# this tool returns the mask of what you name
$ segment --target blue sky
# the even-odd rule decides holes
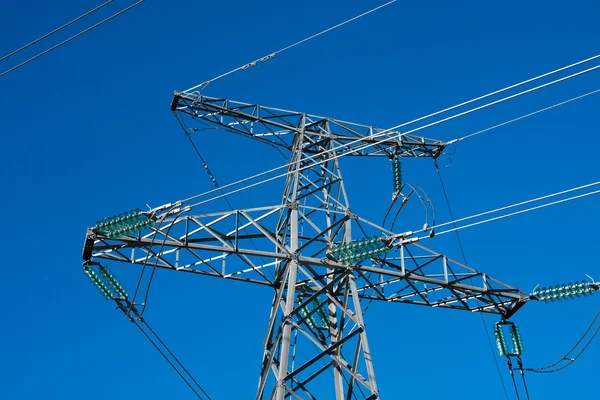
[[[192,394],[133,327],[100,296],[82,274],[80,256],[86,227],[103,217],[148,204],[155,206],[211,189],[211,184],[168,107],[174,90],[185,89],[355,15],[380,3],[351,1],[257,2],[148,1],[130,12],[0,79],[2,156],[0,160],[1,204],[5,216],[0,238],[5,243],[0,284],[2,311],[3,372],[0,378],[3,399],[53,398],[58,399],[193,398]],[[401,2],[296,48],[260,66],[213,83],[205,94],[389,127],[599,53],[598,2],[574,0],[568,3],[554,1],[454,2]],[[463,216],[598,180],[599,98],[593,96],[460,143],[443,174],[456,217]],[[215,400],[252,398],[256,386],[271,295],[267,288],[167,272],[158,274],[147,317]],[[382,398],[505,398],[479,317],[470,313],[377,303],[365,316]],[[470,265],[528,293],[536,286],[584,279],[586,273],[600,279],[597,256],[598,198],[589,198],[462,231],[461,235]],[[525,366],[536,367],[552,362],[572,346],[598,309],[599,297],[556,304],[529,304],[515,316],[526,345]],[[0,54],[6,54],[98,4],[89,1],[5,2],[0,5]],[[424,136],[450,140],[600,87],[598,71],[553,87],[422,132]],[[231,182],[272,163],[273,151],[222,132],[209,132],[197,141],[219,182]],[[354,211],[378,221],[383,215],[391,184],[386,163],[372,160],[343,160]],[[578,362],[559,374],[527,377],[532,398],[588,397],[596,375],[600,346],[594,342]],[[405,164],[405,180],[423,186],[437,205],[439,222],[449,218],[431,160],[411,160]],[[429,241],[427,246],[461,259],[454,236]],[[0,63],[2,71],[45,47],[38,46]],[[257,190],[250,200],[272,204],[280,193]],[[109,15],[125,3],[116,1],[89,21]],[[59,40],[87,25],[83,22],[52,40]],[[231,197],[234,207],[246,207],[246,197]],[[135,272],[128,266],[113,270],[126,278]],[[506,365],[499,364],[512,399]]]

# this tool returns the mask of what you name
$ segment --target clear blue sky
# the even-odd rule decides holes
[[[0,397],[8,399],[163,399],[193,399],[191,393],[131,324],[95,291],[81,272],[81,251],[85,230],[99,218],[148,204],[155,206],[210,189],[211,184],[168,107],[173,94],[373,7],[375,2],[341,1],[173,2],[149,0],[136,9],[36,61],[0,79],[1,184],[3,217],[0,293],[2,304]],[[452,2],[436,1],[398,3],[286,53],[265,64],[211,85],[206,94],[388,127],[599,53],[598,2],[573,0],[567,3],[555,1]],[[472,139],[458,146],[444,177],[456,216],[463,216],[598,180],[600,97],[591,97]],[[212,279],[167,272],[158,274],[148,318],[215,400],[252,398],[256,386],[271,295],[268,289]],[[378,303],[365,315],[382,399],[417,398],[504,399],[504,395],[479,317],[474,314]],[[584,279],[586,273],[598,278],[598,198],[590,198],[462,231],[462,238],[470,265],[529,293],[535,286]],[[600,297],[557,304],[529,304],[515,317],[527,347],[524,362],[532,368],[552,362],[573,344],[598,309]],[[0,6],[0,55],[9,52],[100,3],[95,1],[3,2]],[[424,132],[425,136],[449,140],[600,87],[600,73],[595,73]],[[244,177],[248,170],[260,171],[274,152],[234,136],[212,131],[198,141],[217,179],[224,183]],[[532,398],[595,398],[600,343],[594,343],[576,364],[561,373],[527,378]],[[379,221],[390,196],[389,166],[381,161],[343,161],[354,211]],[[431,161],[415,160],[406,164],[405,180],[423,186],[437,204],[439,222],[449,219]],[[429,247],[461,259],[454,237],[428,241]],[[1,71],[44,48],[39,46],[0,64]],[[271,205],[279,194],[258,191],[253,198]],[[117,265],[112,269],[126,278],[133,268]],[[118,9],[124,2],[115,1],[100,17]],[[233,197],[234,207],[245,207],[244,198]],[[505,364],[500,364],[504,380],[509,385]],[[485,318],[489,328],[496,320]]]

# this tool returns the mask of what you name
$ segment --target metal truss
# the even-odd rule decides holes
[[[308,154],[320,154],[323,147],[332,142],[339,156],[384,156],[391,157],[397,154],[408,157],[437,157],[445,146],[444,142],[406,134],[393,130],[389,130],[292,111],[218,98],[214,98],[192,93],[188,94],[176,92],[171,105],[172,111],[190,115],[200,121],[214,127],[219,127],[238,134],[251,137],[256,140],[292,151],[294,138],[301,133],[305,138],[302,151]]]
[[[445,143],[361,125],[294,112],[200,96],[176,93],[171,109],[205,123],[287,149],[291,154],[281,204],[251,209],[192,215],[189,207],[161,209],[151,215],[158,223],[148,233],[111,238],[93,229],[88,229],[84,254],[85,263],[113,261],[168,269],[270,286],[274,292],[270,318],[264,343],[264,351],[256,399],[379,399],[379,394],[363,317],[364,301],[380,301],[421,305],[495,314],[506,320],[530,298],[522,292],[427,248],[405,236],[390,231],[351,212],[338,160],[339,156],[438,157]],[[330,249],[342,243],[347,243],[373,236],[389,254],[348,263],[333,255]]]
[[[297,259],[300,264],[313,270],[319,279],[324,280],[334,275],[326,269],[340,272],[354,270],[359,298],[493,313],[508,317],[524,299],[522,292],[417,243],[394,244],[393,253],[384,259],[348,266],[326,256],[325,251],[333,243],[326,235],[326,227],[320,227],[313,221],[320,211],[306,208],[300,211],[301,217],[312,229],[299,237],[299,254],[295,255],[284,242],[278,240],[275,232],[267,228],[269,222],[275,222],[274,217],[290,209],[283,205],[200,215],[188,215],[167,219],[148,234],[111,239],[88,231],[88,241],[93,250],[88,259],[115,261],[131,264],[156,266],[162,268],[276,287],[276,271],[281,265]],[[380,228],[355,215],[342,214],[331,231],[351,221],[360,232]],[[308,278],[298,281],[298,286],[309,293],[317,291]],[[309,247],[312,251],[306,255],[300,254]],[[271,250],[257,250],[263,244]],[[382,238],[391,237],[385,230]]]

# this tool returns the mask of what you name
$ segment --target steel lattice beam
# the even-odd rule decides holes
[[[301,132],[305,139],[302,151],[307,154],[320,154],[324,145],[332,141],[339,155],[350,156],[381,156],[392,157],[395,153],[405,157],[436,157],[444,150],[445,142],[404,134],[395,130],[389,130],[292,111],[239,102],[226,99],[176,92],[171,105],[172,111],[189,115],[209,126],[218,127],[243,135],[268,144],[292,150],[294,137]],[[301,120],[305,120],[303,128],[299,125]]]

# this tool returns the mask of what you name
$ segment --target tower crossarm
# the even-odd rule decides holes
[[[272,206],[259,208],[198,215],[182,216],[166,220],[144,235],[111,238],[88,230],[83,258],[87,261],[112,262],[150,266],[276,287],[280,284],[282,267],[295,260],[305,273],[306,279],[299,279],[296,284],[297,290],[308,295],[316,292],[341,273],[354,272],[358,296],[362,299],[498,314],[507,319],[530,299],[526,294],[487,275],[415,243],[403,243],[395,246],[387,257],[380,259],[369,259],[356,264],[345,264],[325,254],[330,245],[324,229],[323,233],[298,238],[306,250],[299,254],[290,250],[288,244],[267,227],[285,206]],[[335,230],[350,220],[345,216],[328,229]],[[343,297],[345,293],[332,289],[336,296]]]
[[[383,259],[378,259],[356,265],[358,291],[361,298],[392,303],[401,303],[495,314],[508,318],[521,308],[530,298],[527,294],[502,282],[452,259],[418,244],[403,244],[396,247],[397,254],[391,254]]]
[[[320,154],[324,147],[333,141],[338,156],[367,156],[438,157],[445,147],[445,142],[407,134],[394,130],[390,130],[292,111],[239,102],[226,99],[209,97],[197,94],[176,92],[171,105],[171,110],[177,113],[188,114],[209,128],[222,129],[254,139],[270,145],[292,150],[294,137],[302,133],[305,139],[302,151],[308,154]]]

